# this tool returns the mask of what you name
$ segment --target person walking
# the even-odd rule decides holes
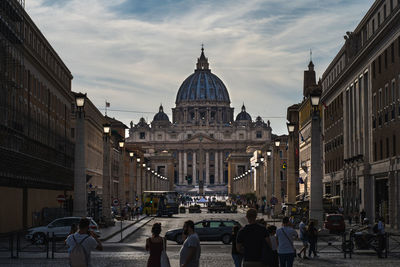
[[[200,240],[197,234],[194,230],[194,222],[191,220],[189,220],[184,223],[183,229],[183,233],[186,237],[186,238],[180,250],[179,267],[199,267],[200,258],[201,252]]]
[[[272,267],[279,267],[279,258],[277,248],[278,250],[278,244],[276,234],[277,227],[275,225],[271,225],[267,227],[267,231],[268,230],[270,236],[272,253],[273,254],[272,258],[273,260],[271,265],[269,266]]]
[[[283,225],[281,228],[276,231],[276,235],[278,240],[278,253],[279,257],[280,267],[292,267],[296,253],[293,243],[294,238],[297,238],[297,233],[289,224],[289,219],[288,217],[284,217],[282,221]]]
[[[241,229],[238,233],[236,246],[239,253],[243,250],[243,267],[260,267],[265,265],[262,263],[263,257],[263,249],[264,241],[271,249],[271,243],[268,232],[265,226],[261,225],[257,223],[257,211],[254,209],[249,209],[246,214],[246,217],[249,223]]]
[[[297,255],[301,258],[301,254],[303,253],[303,259],[308,259],[308,257],[306,255],[306,251],[308,247],[307,230],[306,222],[306,218],[304,217],[303,217],[299,225],[300,237],[301,242],[302,240],[303,246]]]
[[[151,230],[152,234],[152,237],[147,238],[146,241],[145,249],[150,252],[150,255],[148,259],[147,266],[148,267],[161,267],[161,254],[165,247],[166,250],[166,239],[160,236],[161,230],[161,223],[154,223]]]
[[[68,250],[70,263],[70,267],[81,266],[86,266],[91,267],[91,251],[95,249],[100,251],[104,249],[100,241],[97,237],[93,232],[89,230],[90,221],[86,218],[81,218],[79,224],[79,231],[73,234],[69,235],[65,242],[69,248]]]
[[[317,229],[316,229],[313,221],[310,221],[308,226],[307,229],[307,233],[308,241],[310,245],[308,255],[309,258],[311,258],[311,253],[313,253],[315,259],[318,256],[316,252],[316,242],[317,244],[318,233]]]
[[[266,208],[266,213],[269,220],[271,217],[271,208],[269,204],[268,204]]]
[[[377,224],[377,231],[378,245],[377,254],[379,258],[383,258],[382,252],[385,247],[385,231],[384,227],[383,217],[379,217]]]
[[[236,241],[238,233],[240,229],[240,227],[239,225],[235,225],[234,227],[233,225],[232,240],[232,250],[231,252],[235,267],[241,267],[242,265],[243,257],[241,253],[237,250]]]
[[[366,217],[366,213],[364,209],[362,209],[362,211],[360,213],[361,219],[361,223],[364,224],[364,220]]]

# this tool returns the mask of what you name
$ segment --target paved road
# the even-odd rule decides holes
[[[124,266],[133,266],[137,267],[146,266],[148,255],[144,248],[146,238],[150,236],[151,232],[151,227],[154,222],[161,222],[162,226],[162,234],[170,229],[181,228],[185,220],[190,219],[197,221],[206,218],[228,218],[238,220],[241,224],[245,224],[244,213],[232,214],[211,214],[203,213],[201,214],[192,214],[178,215],[171,218],[156,218],[142,228],[126,239],[124,243],[104,243],[105,251],[92,253],[92,260],[93,266],[105,267]],[[343,259],[343,254],[333,253],[321,253],[321,257],[314,260],[300,260],[296,259],[295,266],[337,266],[346,267],[361,266],[363,267],[398,266],[400,263],[400,258],[391,257],[387,259],[379,260],[374,254],[368,255],[353,255],[353,259]],[[201,267],[217,267],[233,266],[230,253],[231,247],[220,242],[202,242]],[[0,258],[0,266],[46,266],[68,267],[68,259],[66,254],[57,254],[55,260],[46,260],[44,255],[30,254],[25,254],[19,259],[14,259]],[[178,258],[180,246],[174,242],[168,241],[167,246],[167,252],[170,258],[172,266],[178,266]],[[295,246],[299,247],[300,243],[296,242]]]

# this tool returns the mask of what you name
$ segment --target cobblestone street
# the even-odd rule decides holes
[[[92,265],[97,267],[120,266],[146,266],[148,255],[144,248],[145,240],[149,236],[151,227],[154,222],[161,222],[162,226],[162,236],[167,230],[180,228],[185,220],[190,219],[196,221],[213,218],[233,219],[239,221],[243,226],[246,222],[243,213],[233,214],[208,214],[204,212],[200,214],[184,214],[175,215],[171,218],[155,218],[129,237],[122,243],[104,242],[104,252],[92,252]],[[400,259],[391,255],[386,259],[378,259],[375,253],[353,254],[353,257],[345,260],[342,253],[335,253],[325,252],[320,254],[319,258],[310,260],[296,259],[294,266],[361,266],[366,267],[371,266],[396,266],[400,263]],[[201,266],[207,267],[219,266],[217,267],[233,266],[233,262],[231,258],[231,245],[225,245],[219,242],[202,242]],[[60,253],[55,255],[55,259],[45,259],[46,254],[35,254],[21,253],[19,259],[0,258],[0,266],[46,266],[68,267],[68,258],[66,253]],[[167,246],[167,251],[171,262],[171,266],[178,266],[180,245],[175,242],[168,241]],[[297,240],[295,244],[298,250],[302,244]],[[281,224],[275,223],[278,227]]]

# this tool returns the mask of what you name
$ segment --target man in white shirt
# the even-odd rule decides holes
[[[66,241],[66,243],[69,247],[68,252],[70,255],[72,251],[77,244],[78,243],[84,248],[86,256],[88,266],[90,267],[91,265],[90,257],[91,251],[95,249],[100,251],[104,249],[100,241],[95,234],[91,231],[89,231],[90,220],[86,218],[82,218],[79,223],[79,231],[73,234],[69,235]]]
[[[297,233],[293,228],[289,226],[289,219],[288,217],[284,217],[282,222],[284,226],[277,230],[276,234],[278,241],[278,252],[279,256],[280,266],[292,267],[296,252],[293,244],[293,240],[298,237]]]

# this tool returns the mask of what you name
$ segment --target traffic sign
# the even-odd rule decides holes
[[[112,204],[113,202],[113,206],[118,206],[119,204],[119,200],[115,198],[114,200],[113,198]]]
[[[66,201],[64,200],[66,200],[64,195],[58,195],[56,199],[59,203],[62,203]]]

